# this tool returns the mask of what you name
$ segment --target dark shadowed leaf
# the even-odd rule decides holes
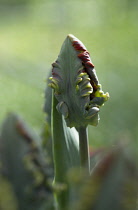
[[[49,203],[52,202],[52,193],[50,189],[46,184],[46,180],[50,177],[49,170],[45,161],[44,156],[40,147],[41,139],[36,135],[34,131],[27,126],[17,115],[13,114],[9,114],[7,118],[3,124],[1,131],[0,146],[0,161],[2,165],[1,168],[1,173],[8,181],[11,185],[14,192],[17,198],[18,206],[20,210],[40,209],[47,205],[47,210],[51,209]],[[41,182],[43,182],[42,188],[41,186]],[[49,209],[48,207],[49,204]]]
[[[138,186],[137,179],[138,181],[138,174],[137,167],[135,163],[135,156],[133,156],[133,151],[131,151],[129,147],[125,146],[126,147],[118,147],[101,153],[100,157],[97,163],[93,169],[91,173],[90,179],[86,180],[84,185],[82,188],[81,195],[77,205],[73,209],[80,210],[111,210],[109,209],[116,210],[137,210]]]

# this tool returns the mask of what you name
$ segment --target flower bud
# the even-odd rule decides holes
[[[89,124],[96,126],[99,120],[99,114],[98,116],[99,109],[109,97],[108,93],[104,94],[99,83],[94,66],[90,58],[89,52],[87,50],[80,40],[79,40],[73,35],[69,34],[65,40],[63,44],[59,55],[57,60],[52,64],[52,77],[49,78],[50,80],[49,86],[54,89],[54,93],[59,103],[57,106],[57,109],[65,118],[68,127],[75,127],[86,126]]]

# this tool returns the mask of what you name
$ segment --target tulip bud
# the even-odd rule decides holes
[[[99,83],[94,66],[90,58],[89,52],[87,50],[80,40],[79,40],[73,35],[69,34],[65,40],[63,44],[59,55],[56,61],[52,65],[52,77],[49,78],[50,80],[49,86],[54,89],[54,94],[58,101],[57,109],[65,118],[68,127],[77,127],[86,126],[89,124],[96,126],[99,120],[99,114],[98,116],[99,109],[109,97],[108,93],[104,94]]]

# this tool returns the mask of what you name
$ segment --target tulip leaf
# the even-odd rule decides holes
[[[71,187],[69,183],[68,182],[67,176],[70,170],[74,168],[79,168],[80,166],[79,147],[78,134],[75,128],[71,128],[67,127],[63,116],[57,111],[56,107],[58,103],[56,98],[55,98],[53,94],[53,100],[52,107],[53,105],[52,116],[52,127],[53,147],[54,164],[55,174],[54,184],[55,188],[59,185],[59,193],[56,193],[57,202],[59,210],[63,209],[67,209],[68,203],[69,203],[72,196],[73,196]]]
[[[15,195],[17,199],[18,206],[20,210],[36,209],[40,209],[49,204],[53,199],[53,195],[50,191],[47,185],[47,180],[49,176],[48,172],[49,170],[48,166],[45,159],[43,152],[40,146],[41,140],[39,136],[16,114],[10,113],[4,122],[1,129],[0,144],[0,163],[2,164],[1,168],[1,173],[5,179],[9,182]],[[43,181],[44,180],[46,181],[44,186],[45,192],[42,196],[39,190],[36,190],[35,186],[39,187]],[[42,177],[39,183],[37,182],[36,178],[36,174]]]
[[[108,209],[118,210],[137,209],[138,183],[137,185],[138,174],[137,167],[134,162],[135,156],[132,152],[129,146],[123,147],[118,146],[114,149],[111,148],[109,151],[100,151],[97,157],[98,159],[95,165],[92,169],[91,175],[82,186],[82,189],[80,199],[75,204],[73,208],[77,210],[110,210]],[[129,153],[132,155],[129,157]]]

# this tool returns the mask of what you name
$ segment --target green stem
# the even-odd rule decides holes
[[[88,169],[88,172],[90,172],[90,162],[89,149],[88,136],[87,132],[87,128],[85,127],[81,127],[78,129],[79,135],[79,141],[80,155],[81,167],[84,168],[84,167]]]

